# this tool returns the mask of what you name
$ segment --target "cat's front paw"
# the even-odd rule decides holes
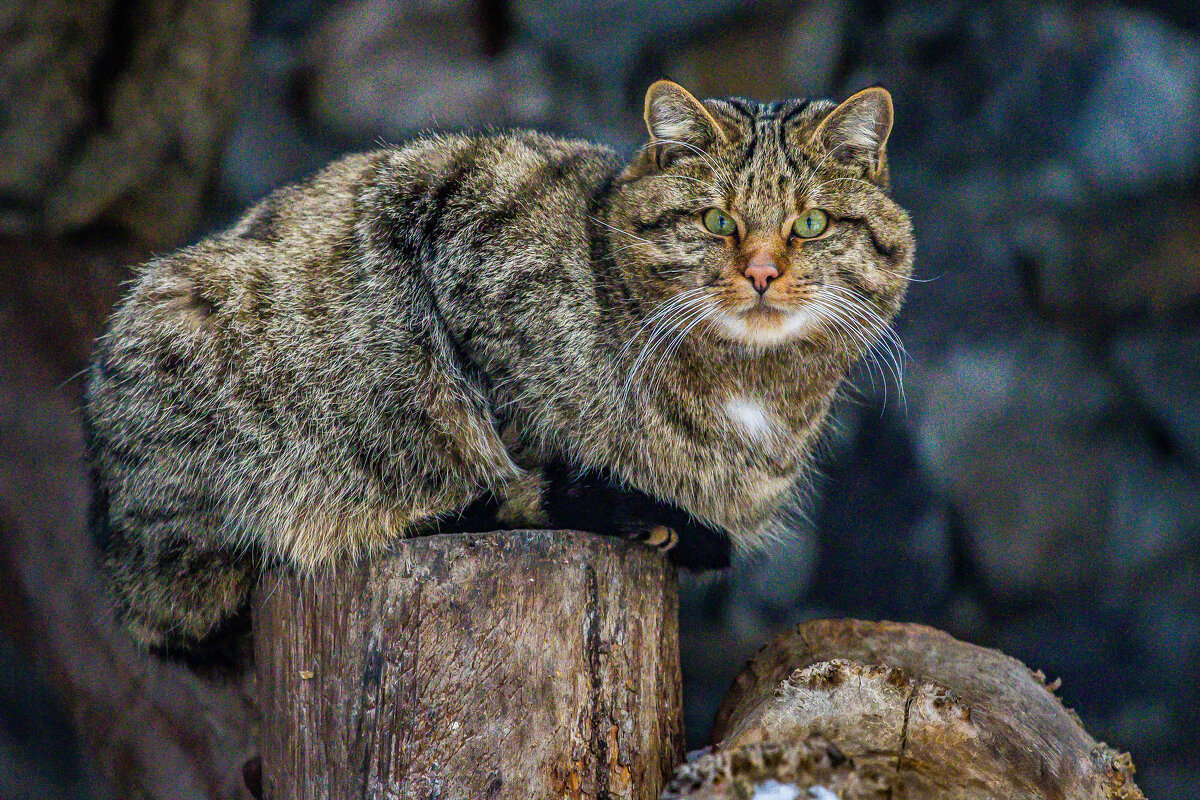
[[[661,523],[627,532],[625,537],[666,554],[676,566],[695,571],[727,569],[731,564],[732,547],[730,539],[724,531],[706,526],[689,519],[681,520],[675,515],[686,516],[685,512],[672,508],[672,521],[678,528]]]
[[[546,516],[552,526],[577,529],[636,541],[664,553],[678,566],[694,570],[726,569],[731,563],[732,543],[724,530],[703,524],[679,507],[625,486],[613,476],[603,471],[578,472],[561,463],[546,468],[547,490],[545,501]]]

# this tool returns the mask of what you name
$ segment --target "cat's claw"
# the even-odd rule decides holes
[[[679,543],[679,534],[675,529],[664,525],[656,525],[648,530],[637,531],[628,538],[637,541],[662,553],[668,552]]]

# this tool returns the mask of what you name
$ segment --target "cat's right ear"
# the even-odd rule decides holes
[[[696,154],[719,142],[727,142],[727,136],[723,128],[707,108],[684,88],[670,81],[658,80],[646,92],[644,118],[650,137],[648,148],[653,154],[656,164],[661,168],[667,166],[674,159],[687,154]]]

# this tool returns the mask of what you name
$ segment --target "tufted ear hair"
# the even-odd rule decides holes
[[[650,147],[660,168],[668,165],[673,159],[690,154],[695,156],[698,150],[703,150],[717,143],[727,141],[727,134],[704,104],[679,85],[667,80],[658,80],[646,92],[644,118],[650,137]]]
[[[868,178],[883,185],[887,181],[886,144],[893,125],[893,105],[890,93],[883,88],[874,87],[860,91],[840,104],[823,119],[811,137],[810,144],[827,153],[833,158],[845,164],[863,166]]]

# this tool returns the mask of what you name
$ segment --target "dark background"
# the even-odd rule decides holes
[[[719,580],[684,579],[682,635],[689,746],[704,745],[712,715],[731,678],[758,646],[801,619],[839,615],[924,622],[1013,655],[1063,682],[1060,694],[1097,738],[1133,753],[1141,788],[1153,800],[1195,798],[1200,775],[1200,180],[1200,10],[1176,3],[834,2],[788,3],[705,0],[602,2],[201,0],[40,0],[0,8],[0,744],[0,798],[243,797],[240,764],[254,754],[249,687],[214,687],[174,668],[146,664],[112,628],[86,543],[77,374],[130,265],[224,225],[255,199],[343,152],[407,138],[420,129],[512,124],[580,135],[629,149],[639,144],[641,93],[654,78],[670,76],[701,96],[838,97],[877,83],[893,91],[897,123],[889,145],[895,197],[913,213],[919,245],[915,281],[897,326],[908,352],[899,378],[884,355],[859,371],[823,454],[807,523],[795,536]]]

